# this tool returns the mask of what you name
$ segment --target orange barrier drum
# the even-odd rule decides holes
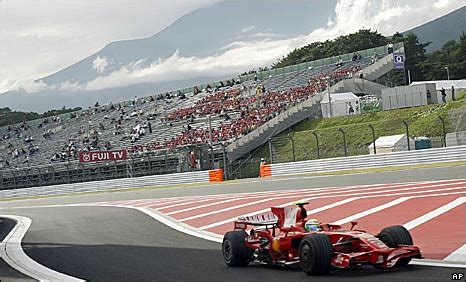
[[[215,169],[213,170],[209,170],[209,182],[223,182],[224,180],[223,173],[223,169]]]
[[[268,177],[272,176],[272,169],[271,165],[267,165],[263,164],[265,165],[260,165],[260,176],[261,178]]]

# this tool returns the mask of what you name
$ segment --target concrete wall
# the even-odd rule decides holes
[[[454,146],[466,145],[466,131],[460,131],[462,132],[458,132],[448,133],[446,137],[446,141],[447,147]]]
[[[430,83],[428,84],[417,85],[409,86],[402,86],[393,88],[389,88],[381,89],[382,95],[382,102],[383,110],[387,110],[420,106],[430,104],[441,103],[441,96],[439,101],[439,95],[436,94],[435,84]],[[432,93],[429,98],[428,92]]]

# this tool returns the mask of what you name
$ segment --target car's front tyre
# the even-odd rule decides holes
[[[333,254],[333,249],[332,244],[330,240],[327,235],[321,234],[309,234],[302,238],[299,249],[300,261],[301,267],[306,274],[311,275],[321,275],[328,274],[331,269],[331,261]]]
[[[392,226],[384,228],[377,236],[384,244],[391,248],[396,248],[400,245],[413,245],[413,241],[412,237],[407,229],[400,225],[398,226]],[[402,258],[397,261],[396,266],[404,266],[408,264],[411,260],[411,258]]]

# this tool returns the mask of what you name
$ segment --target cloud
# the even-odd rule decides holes
[[[27,80],[18,81],[10,80],[0,80],[0,93],[3,93],[9,91],[24,91],[30,93],[34,93],[49,89],[50,89],[50,86],[41,81]]]
[[[246,27],[241,30],[242,33],[246,33],[251,31],[255,29],[255,26],[253,25]]]
[[[201,58],[195,57],[183,57],[177,50],[171,57],[164,59],[160,58],[154,61],[147,67],[142,67],[142,63],[138,62],[125,66],[114,72],[106,76],[101,76],[86,84],[85,88],[88,90],[98,90],[107,88],[118,87],[140,83],[150,83],[193,78],[202,76],[205,77],[232,76],[250,68],[252,66],[263,66],[271,63],[271,58],[273,60],[290,51],[295,47],[305,42],[305,37],[293,38],[295,39],[264,42],[236,42],[234,47],[218,55]]]
[[[222,0],[140,0],[136,1],[116,0],[97,1],[92,0],[67,1],[63,0],[0,0],[0,75],[1,85],[17,85],[43,77],[62,69],[94,53],[110,42],[121,40],[146,37],[151,36],[161,30],[180,17],[198,8],[217,2]],[[2,87],[0,93],[3,93],[6,88]]]
[[[447,6],[448,6],[449,2],[449,0],[440,0],[436,2],[432,5],[436,8],[439,9],[439,8],[443,8]]]
[[[178,51],[167,58],[159,58],[150,62],[145,59],[128,64],[106,75],[101,76],[85,84],[67,83],[59,85],[45,86],[51,89],[84,90],[96,90],[126,86],[131,84],[163,82],[202,77],[234,76],[250,69],[269,65],[294,49],[316,41],[331,39],[354,32],[362,28],[370,28],[378,31],[385,35],[391,35],[397,31],[404,31],[445,14],[464,5],[461,0],[413,0],[409,1],[385,0],[339,0],[335,8],[336,17],[328,21],[327,25],[303,35],[287,39],[279,39],[273,34],[259,34],[255,36],[247,36],[217,50],[217,54],[205,57],[183,57]],[[109,63],[106,58],[97,57],[93,63],[93,68],[100,74],[104,73]],[[243,28],[242,32],[249,32],[255,30],[254,25]],[[29,86],[30,89],[40,89],[43,85]],[[437,9],[432,9],[433,5],[437,5]]]
[[[334,20],[329,20],[327,26],[315,30],[308,34],[289,39],[273,40],[266,38],[259,40],[251,37],[254,41],[249,42],[239,41],[230,44],[220,49],[221,53],[216,55],[202,58],[196,57],[182,57],[179,52],[175,52],[171,57],[154,61],[147,67],[142,67],[138,64],[126,66],[106,76],[99,77],[86,85],[85,89],[94,90],[122,86],[139,83],[168,81],[172,80],[187,79],[201,76],[213,77],[234,75],[250,69],[269,65],[282,56],[297,48],[318,40],[332,39],[336,37],[354,32],[362,28],[371,28],[389,36],[397,31],[403,31],[413,27],[413,24],[419,24],[439,16],[437,11],[432,12],[430,7],[435,2],[431,0],[413,0],[400,5],[399,1],[385,0],[378,1],[372,0],[339,0],[335,8],[336,16]],[[253,30],[253,25],[242,30]],[[413,19],[418,19],[418,23],[414,23]]]
[[[96,72],[100,74],[104,72],[106,67],[108,66],[108,63],[106,57],[101,58],[99,55],[92,63],[92,68],[97,71]]]

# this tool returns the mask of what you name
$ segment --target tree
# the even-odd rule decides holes
[[[431,42],[424,43],[420,43],[417,35],[413,33],[409,33],[404,35],[397,32],[393,35],[391,39],[393,43],[404,42],[406,60],[405,63],[405,70],[410,72],[411,77],[411,81],[415,81],[424,80],[424,74],[420,65],[420,64],[426,60],[426,48]]]
[[[448,67],[451,79],[460,79],[465,78],[466,70],[466,50],[465,52],[466,44],[466,37],[463,33],[460,37],[459,41],[452,40],[445,43],[441,49],[426,55],[426,60],[418,63],[418,64],[426,80],[442,80],[447,78],[445,67]]]
[[[271,66],[273,68],[279,68],[300,63],[322,59],[347,53],[349,53],[381,46],[385,44],[386,38],[376,31],[372,31],[369,29],[362,29],[355,33],[339,37],[333,40],[329,40],[322,42],[314,42],[298,49],[296,49],[291,52],[285,57],[279,60]]]

